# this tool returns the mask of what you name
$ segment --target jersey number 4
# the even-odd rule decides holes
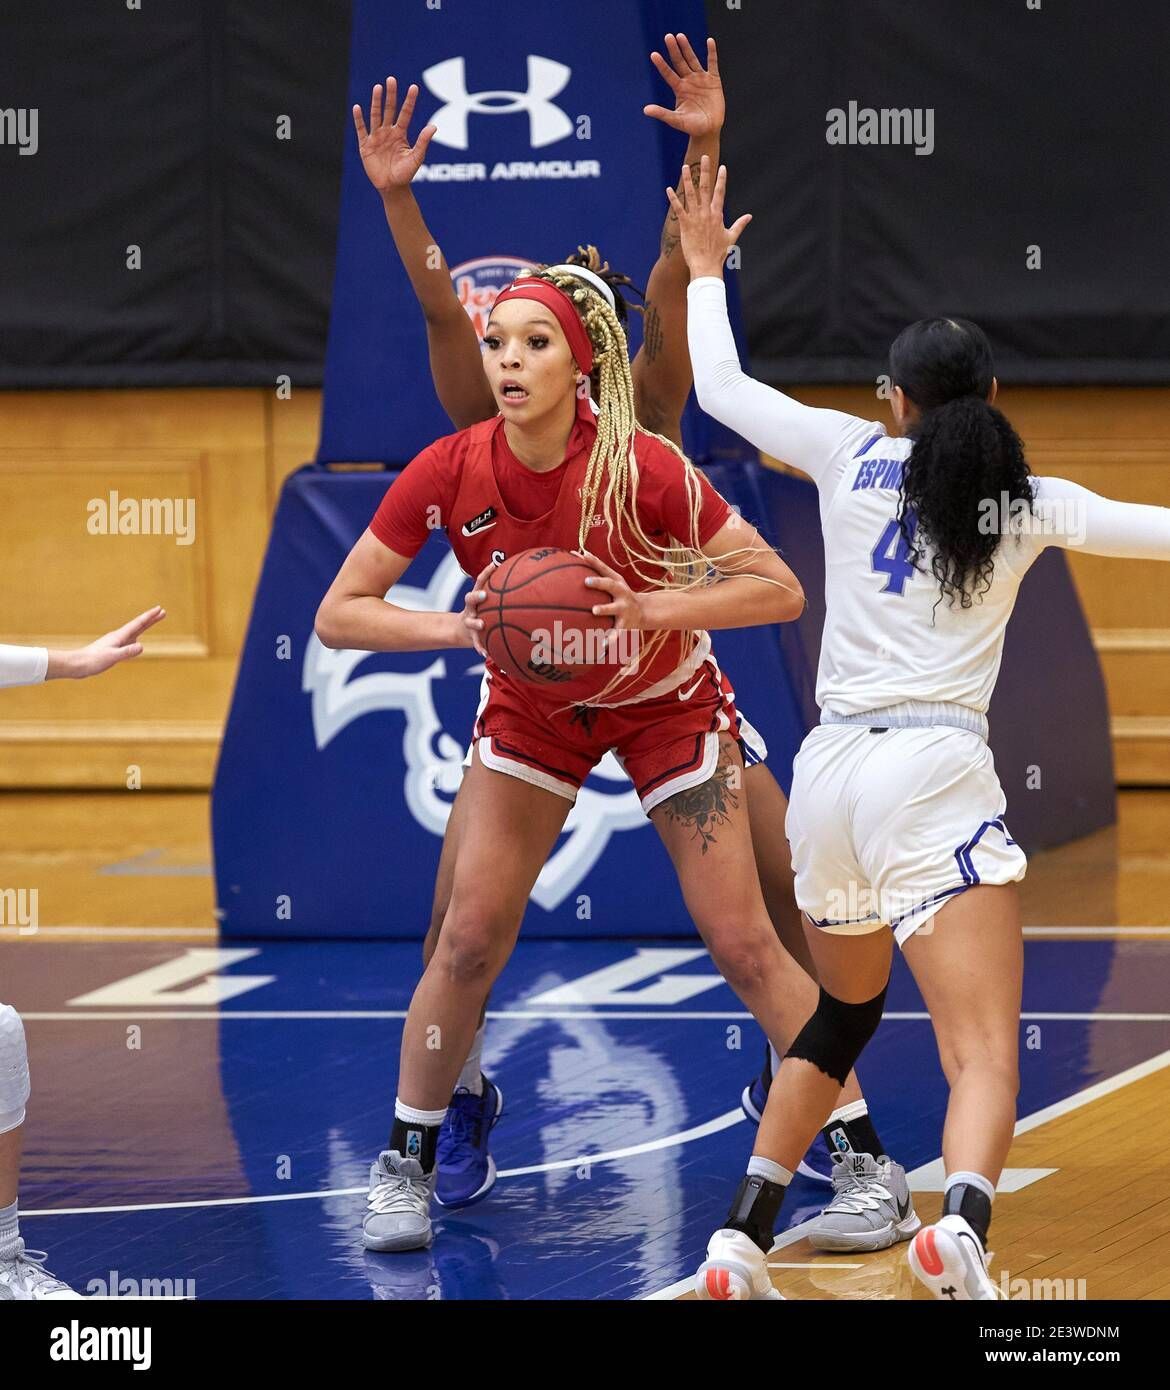
[[[880,592],[903,595],[906,583],[913,576],[915,568],[910,557],[910,548],[897,520],[893,519],[887,524],[871,554],[872,571],[888,575],[886,583]],[[916,518],[912,514],[908,519],[911,539],[916,531]]]

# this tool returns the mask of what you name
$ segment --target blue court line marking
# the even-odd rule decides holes
[[[625,1148],[594,1154],[584,1154],[531,1166],[497,1171],[497,1179],[509,1178],[613,1162],[672,1147],[677,1147],[715,1134],[747,1119],[738,1105],[734,1110],[686,1130]],[[233,1206],[363,1195],[368,1192],[368,1185],[358,1187],[316,1190],[307,1192],[144,1204],[30,1210],[21,1210],[20,1217],[121,1213]]]
[[[1170,1049],[1101,1082],[1096,1083],[1018,1120],[1013,1131],[1013,1138],[1028,1132],[1170,1066]],[[695,1275],[691,1274],[662,1289],[643,1297],[643,1301],[672,1299],[693,1289]],[[814,1218],[786,1231],[773,1245],[769,1254],[800,1239],[818,1218]],[[941,1155],[906,1174],[912,1190],[915,1176],[943,1161]]]

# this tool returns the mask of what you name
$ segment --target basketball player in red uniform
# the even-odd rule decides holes
[[[419,650],[477,644],[482,587],[472,590],[463,613],[407,611],[385,600],[439,519],[464,570],[485,579],[495,559],[541,545],[592,555],[598,612],[642,637],[641,658],[632,674],[616,675],[594,701],[568,708],[562,694],[506,676],[487,658],[488,692],[476,722],[473,756],[460,795],[462,814],[450,901],[436,946],[412,1000],[404,1028],[395,1116],[389,1144],[373,1166],[363,1240],[374,1251],[428,1247],[439,1132],[489,990],[512,950],[531,889],[589,772],[610,748],[620,757],[675,865],[684,899],[719,969],[769,1035],[781,1036],[783,953],[767,914],[754,864],[733,696],[715,663],[707,630],[792,620],[803,609],[803,594],[792,572],[671,444],[636,427],[627,343],[616,315],[603,295],[568,272],[544,271],[518,280],[498,297],[488,328],[484,365],[500,414],[430,445],[396,479],[320,605],[316,634],[329,647],[368,650]],[[698,832],[686,804],[700,791],[709,811]],[[599,393],[596,413],[586,386],[592,377]]]
[[[449,270],[422,216],[411,187],[435,127],[425,126],[412,146],[408,131],[419,89],[411,85],[397,111],[397,84],[392,76],[386,81],[385,112],[381,85],[373,89],[368,130],[360,106],[353,111],[363,166],[381,196],[390,231],[425,316],[432,374],[439,400],[458,429],[494,417],[498,405],[484,372],[477,334],[453,287]],[[782,1007],[784,1030],[776,1040],[783,1052],[815,1006],[817,995],[813,966],[794,899],[790,852],[783,830],[788,801],[763,759],[767,752],[755,729],[741,720],[741,744],[747,766],[745,781],[757,870],[771,920],[787,953]],[[677,216],[669,211],[645,296],[643,342],[631,366],[636,418],[642,426],[682,446],[681,417],[693,380],[686,344],[687,271],[680,253]],[[502,1110],[501,1089],[481,1072],[484,1027],[482,1018],[453,1094],[440,1147],[441,1163],[436,1198],[442,1206],[461,1207],[483,1199],[495,1183],[495,1166],[488,1150],[490,1133]],[[834,1160],[834,1201],[809,1237],[820,1248],[843,1251],[880,1248],[886,1241],[849,1157],[855,1153],[885,1156],[855,1073],[850,1074],[823,1132]],[[706,69],[681,33],[664,39],[669,62],[656,52],[650,58],[674,94],[674,110],[648,105],[644,113],[688,134],[686,161],[695,180],[704,153],[717,165],[725,106],[714,39],[708,39]],[[458,795],[447,824],[423,963],[432,957],[448,904],[462,812]],[[587,280],[607,293],[624,327],[627,307],[619,288],[633,283],[602,264],[594,247],[569,257]],[[766,1042],[762,1073],[742,1092],[745,1114],[758,1123],[779,1054]],[[802,1164],[809,1176],[823,1176]]]

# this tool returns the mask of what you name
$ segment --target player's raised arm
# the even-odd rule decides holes
[[[643,342],[632,364],[637,419],[644,427],[668,437],[681,446],[680,420],[693,379],[686,338],[687,294],[687,267],[679,246],[678,215],[669,208],[663,225],[659,254],[648,280],[645,306]],[[650,59],[674,94],[674,110],[655,105],[646,105],[643,113],[689,135],[685,159],[688,177],[697,185],[701,157],[706,155],[717,165],[725,107],[714,38],[707,41],[707,65],[705,69],[684,34],[665,35],[668,60],[655,51]]]
[[[368,129],[360,105],[352,108],[359,149],[365,173],[381,197],[390,232],[425,317],[432,377],[440,403],[458,430],[496,414],[495,402],[484,377],[479,343],[472,323],[454,291],[447,262],[424,222],[410,183],[420,167],[436,127],[425,126],[412,146],[408,130],[419,89],[411,84],[398,112],[396,78],[389,76],[385,88],[385,108],[381,83],[373,88]]]
[[[699,190],[667,191],[668,199],[679,220],[680,244],[689,269],[687,333],[697,399],[702,409],[767,453],[799,469],[821,483],[833,459],[839,460],[855,436],[863,436],[870,424],[842,412],[808,407],[743,372],[729,320],[723,275],[725,258],[751,220],[751,214],[742,215],[730,228],[724,227],[725,165],[712,182],[713,166],[705,157],[701,161]]]

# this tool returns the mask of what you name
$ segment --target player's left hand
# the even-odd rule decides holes
[[[597,572],[596,576],[587,577],[584,582],[590,588],[609,592],[610,600],[593,605],[592,612],[595,616],[613,616],[615,630],[643,630],[646,625],[641,595],[632,591],[625,580],[594,554],[587,552],[578,552]]]
[[[719,72],[716,44],[713,38],[707,39],[707,69],[703,68],[685,35],[680,33],[665,35],[665,43],[670,59],[670,64],[656,51],[651,54],[651,61],[675,94],[675,107],[673,111],[654,104],[644,106],[644,114],[657,119],[693,138],[719,134],[724,123],[725,103]]]
[[[670,205],[678,219],[680,243],[693,279],[706,276],[722,277],[726,257],[752,219],[751,214],[744,214],[729,228],[724,227],[724,208],[727,174],[726,166],[720,165],[712,184],[712,165],[706,154],[701,157],[699,184],[697,191],[690,183],[685,164],[681,182],[682,198],[671,188],[666,189]]]

